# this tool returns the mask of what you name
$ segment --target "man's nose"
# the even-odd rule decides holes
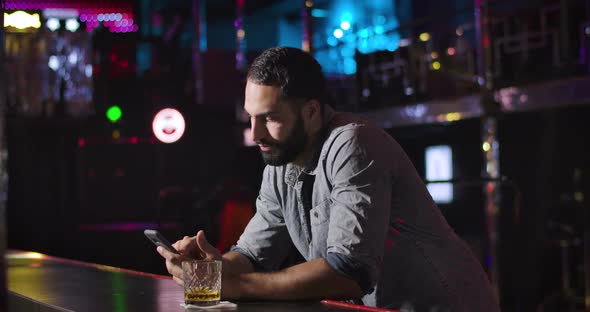
[[[254,142],[258,142],[265,137],[265,129],[262,123],[257,121],[253,118],[251,121],[251,133],[252,139]]]

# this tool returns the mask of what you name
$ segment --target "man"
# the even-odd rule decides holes
[[[245,110],[250,116],[253,138],[258,144],[266,165],[257,202],[257,212],[232,250],[223,255],[208,243],[202,230],[193,237],[187,237],[173,244],[182,255],[175,255],[159,248],[158,252],[166,259],[166,266],[176,282],[182,285],[181,260],[188,258],[223,259],[222,296],[227,299],[251,299],[294,300],[331,298],[356,300],[371,306],[412,309],[422,311],[499,311],[498,306],[486,276],[477,260],[449,226],[430,196],[411,162],[396,141],[380,129],[351,115],[336,113],[326,104],[326,83],[320,65],[308,54],[295,48],[277,47],[263,52],[252,64],[248,73],[245,91]],[[284,267],[293,250],[297,251],[306,261]]]

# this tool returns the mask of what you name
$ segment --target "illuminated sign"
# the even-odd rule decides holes
[[[36,14],[30,14],[23,11],[16,11],[10,14],[4,12],[4,27],[13,27],[18,29],[35,28],[41,28],[41,23],[39,14],[35,13]]]
[[[449,203],[453,201],[453,185],[448,182],[439,182],[442,181],[448,181],[453,179],[452,150],[450,146],[446,145],[441,145],[437,146],[431,146],[427,148],[425,152],[426,168],[426,181],[440,181],[436,183],[427,183],[427,188],[435,202],[440,203]]]
[[[178,141],[182,136],[185,130],[185,121],[181,113],[175,109],[169,108],[165,108],[158,112],[155,116],[153,120],[152,127],[153,132],[157,139],[164,143],[172,143]]]

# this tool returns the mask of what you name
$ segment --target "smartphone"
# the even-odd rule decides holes
[[[161,246],[171,252],[178,254],[178,252],[172,245],[161,233],[156,230],[149,229],[145,229],[144,232],[145,236],[157,246]]]

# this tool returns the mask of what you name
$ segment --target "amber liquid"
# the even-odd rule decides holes
[[[220,299],[220,291],[215,290],[211,290],[207,288],[203,288],[201,289],[194,289],[185,292],[185,303],[190,304],[202,306],[214,305],[219,303]]]

